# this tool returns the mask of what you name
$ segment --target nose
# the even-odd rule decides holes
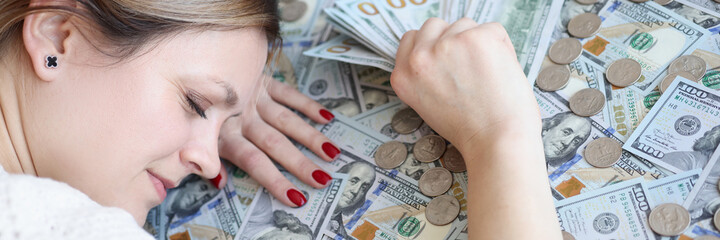
[[[348,188],[346,192],[350,193],[351,194],[353,198],[357,195],[362,184],[353,184],[349,186],[346,187]]]
[[[219,174],[221,167],[218,150],[219,129],[217,128],[212,129],[205,127],[206,128],[197,127],[193,129],[192,136],[179,152],[180,160],[184,166],[188,168],[190,172],[208,179],[214,178]]]

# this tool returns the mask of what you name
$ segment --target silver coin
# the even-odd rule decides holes
[[[297,1],[293,1],[293,2],[286,4],[281,8],[280,7],[279,16],[282,21],[289,22],[293,22],[299,20],[307,11],[308,7],[306,3],[305,2]]]
[[[671,3],[675,0],[654,0],[654,2],[659,4],[662,5],[666,5]]]
[[[415,158],[416,159],[421,162],[432,162],[439,159],[442,156],[446,149],[446,145],[445,140],[441,137],[437,135],[426,135],[418,140],[415,144],[412,150]]]
[[[610,64],[610,65],[607,69],[606,76],[607,80],[613,85],[619,87],[626,87],[631,85],[638,81],[641,77],[642,73],[642,68],[640,64],[636,61],[628,58],[623,58],[625,59],[620,59]]]
[[[386,169],[391,169],[395,168],[399,166],[404,162],[406,158],[408,153],[407,148],[404,144],[398,141],[391,141],[385,143],[378,147],[374,155],[376,164],[380,167]]]
[[[587,146],[584,151],[584,156],[587,162],[591,165],[600,168],[606,168],[611,166],[615,164],[620,158],[622,154],[622,147],[619,142],[607,137],[604,137],[593,140]]]
[[[682,233],[690,225],[690,214],[685,208],[680,205],[673,203],[666,203],[658,206],[652,210],[648,218],[648,220],[651,229],[656,233],[663,236],[676,236]]]
[[[553,65],[542,70],[539,74],[537,78],[536,83],[539,89],[546,91],[556,91],[561,89],[565,87],[569,82],[570,76],[570,72],[567,66],[563,65]]]
[[[663,80],[658,87],[661,93],[665,93],[664,92],[672,83],[676,78],[678,76],[680,76],[694,81],[696,80],[693,80],[694,76],[690,73],[686,72],[677,72],[679,73],[668,74]]]
[[[701,58],[696,56],[690,55],[685,55],[678,58],[671,62],[668,68],[668,74],[671,74],[681,72],[688,72],[690,73],[695,77],[689,80],[697,82],[705,75],[706,71],[706,62]]]
[[[584,5],[588,5],[597,3],[600,0],[576,0],[576,2],[577,2]]]
[[[447,149],[443,155],[440,159],[443,166],[450,171],[455,173],[466,172],[467,168],[463,157],[459,151],[455,146],[451,145]]]
[[[455,197],[447,195],[441,195],[431,200],[428,204],[425,210],[425,216],[431,224],[440,226],[442,225],[446,225],[454,221],[457,217],[460,211],[460,206],[459,202]]]
[[[704,235],[696,237],[695,236],[694,240],[720,240],[720,238],[710,235]],[[719,0],[715,0],[717,1]]]
[[[569,100],[569,106],[573,113],[579,116],[587,117],[592,116],[600,112],[603,108],[605,104],[605,98],[602,92],[598,90],[591,88],[586,88],[575,93]]]
[[[411,108],[406,108],[394,114],[391,121],[391,126],[394,131],[401,134],[407,134],[411,133],[416,130],[422,125],[423,121],[421,117]]]
[[[574,236],[571,234],[565,231],[561,231],[562,233],[563,240],[575,240]]]
[[[418,181],[418,185],[420,190],[424,195],[432,197],[438,196],[448,191],[452,185],[453,179],[451,172],[444,168],[439,167],[435,167],[428,170],[424,173]]]
[[[581,55],[582,51],[582,46],[579,40],[574,38],[565,38],[557,41],[551,46],[548,53],[550,60],[558,64],[564,65],[572,62],[577,59]]]
[[[579,15],[575,17],[570,20],[567,27],[569,34],[575,37],[582,38],[587,38],[592,36],[596,34],[599,30],[602,23],[602,19],[596,14],[592,13],[585,13]]]

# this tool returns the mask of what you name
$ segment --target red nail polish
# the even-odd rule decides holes
[[[333,120],[334,119],[334,115],[332,113],[325,109],[320,109],[319,112],[321,116],[329,121]]]
[[[338,156],[341,151],[336,147],[332,144],[328,142],[324,142],[322,146],[323,151],[331,158],[334,159]]]
[[[289,189],[286,194],[290,201],[296,205],[298,207],[299,207],[303,206],[306,202],[307,201],[304,195],[299,191],[295,189]]]
[[[322,185],[325,185],[332,179],[330,175],[329,174],[322,170],[315,170],[312,174],[312,176],[314,180]]]
[[[213,185],[218,189],[222,188],[220,187],[222,186],[219,186],[222,179],[222,175],[220,172],[216,177],[210,180]]]

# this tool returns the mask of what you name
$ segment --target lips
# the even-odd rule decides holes
[[[164,201],[167,195],[167,189],[174,188],[175,184],[167,179],[163,178],[156,174],[148,170],[147,172],[152,183],[157,192],[160,199],[160,202]]]

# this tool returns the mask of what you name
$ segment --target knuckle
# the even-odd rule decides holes
[[[423,72],[424,69],[427,69],[427,67],[430,67],[431,63],[430,63],[432,58],[431,57],[429,52],[425,51],[416,51],[412,53],[411,53],[409,57],[408,58],[409,69],[414,73],[418,73]]]
[[[284,137],[277,134],[267,134],[262,141],[262,146],[268,148],[272,148],[276,146],[278,146],[285,140]]]
[[[276,115],[275,121],[274,119],[277,129],[287,129],[292,126],[295,115],[291,112],[289,110],[283,109]]]
[[[262,164],[266,159],[264,154],[257,151],[247,153],[245,156],[241,156],[240,166],[237,166],[248,171],[249,172],[253,172],[261,169]]]
[[[415,34],[417,34],[418,30],[411,30],[403,34],[403,36],[401,38],[401,42],[405,42],[411,40],[413,37],[414,39]]]

